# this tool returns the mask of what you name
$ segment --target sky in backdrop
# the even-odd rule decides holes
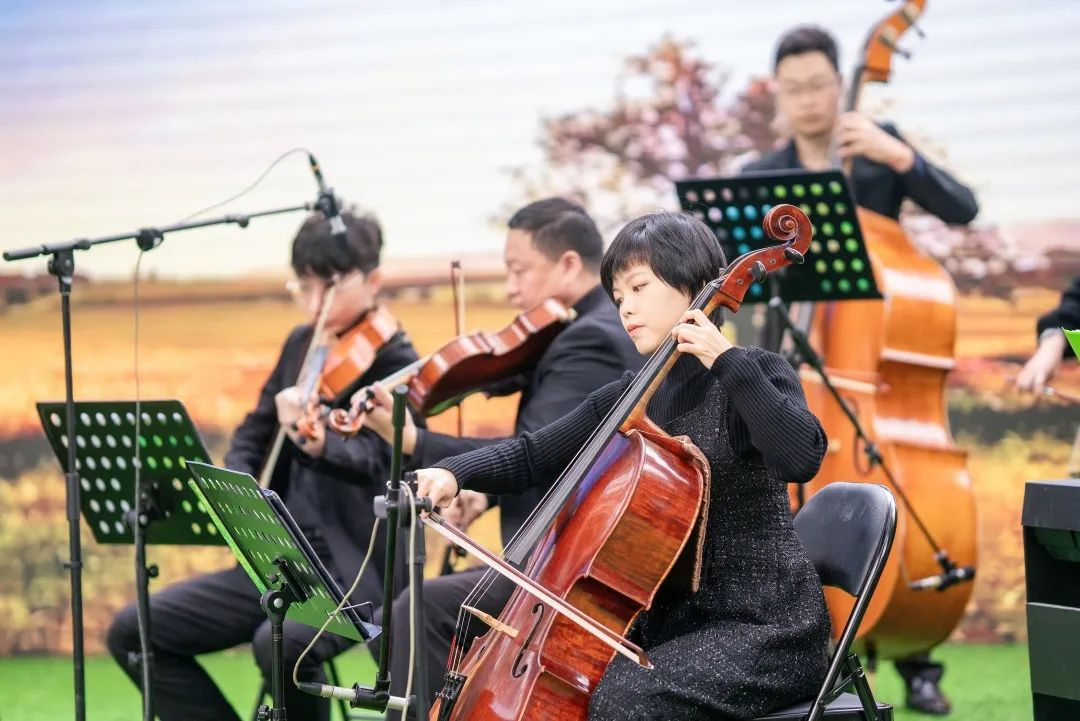
[[[611,104],[624,57],[643,52],[665,34],[696,42],[700,54],[733,74],[730,90],[740,89],[749,76],[767,74],[777,36],[794,23],[815,22],[833,29],[842,45],[842,65],[849,66],[871,25],[896,4],[869,0],[764,0],[708,3],[671,0],[547,0],[543,2],[399,0],[266,0],[242,2],[187,0],[182,3],[6,0],[0,7],[0,250],[166,224],[242,190],[282,152],[301,145],[316,152],[328,181],[342,196],[378,213],[388,237],[384,264],[405,256],[501,251],[502,232],[490,220],[498,208],[517,195],[506,170],[543,162],[536,143],[542,118]],[[893,83],[868,90],[866,101],[887,111],[905,132],[945,149],[949,165],[976,188],[982,204],[981,222],[1012,224],[1080,217],[1075,200],[1080,172],[1080,2],[1070,0],[930,0],[921,21],[927,37],[904,36],[915,57],[895,62]],[[245,231],[229,228],[176,234],[146,258],[142,267],[167,277],[226,276],[283,267],[299,216],[256,221]],[[312,200],[316,189],[302,155],[285,159],[255,191],[219,212],[253,211]],[[119,243],[79,256],[79,270],[99,277],[128,275],[137,255],[131,243]],[[0,272],[44,270],[40,260],[0,266]]]

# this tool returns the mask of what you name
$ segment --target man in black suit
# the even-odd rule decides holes
[[[254,408],[235,431],[224,465],[257,477],[266,460],[279,424],[288,430],[288,438],[273,469],[269,487],[283,497],[292,515],[328,569],[340,580],[356,577],[372,526],[374,497],[383,492],[389,465],[389,445],[369,430],[347,441],[315,425],[314,440],[302,439],[293,425],[303,412],[297,378],[314,329],[309,323],[292,330]],[[195,656],[251,642],[258,666],[269,684],[271,669],[271,627],[260,605],[260,593],[242,568],[236,566],[171,585],[150,598],[155,701],[157,715],[164,721],[240,721],[226,699]],[[374,305],[381,283],[379,260],[382,243],[381,230],[374,220],[341,213],[347,230],[344,244],[332,237],[328,222],[320,213],[308,217],[293,242],[292,267],[297,276],[289,285],[298,303],[315,320],[332,281],[337,285],[325,326],[329,333],[339,333],[359,323]],[[140,684],[139,637],[135,606],[128,606],[117,615],[107,633],[107,647],[126,673]],[[416,360],[417,356],[406,335],[401,332],[379,350],[369,370],[357,382],[367,385]],[[301,693],[290,683],[285,684],[285,700],[290,719],[329,720],[329,702]],[[325,683],[321,662],[348,644],[342,638],[325,634],[301,665],[300,678]],[[315,629],[286,620],[284,626],[284,660],[289,669],[314,635]],[[376,566],[368,568],[355,595],[358,600],[378,599],[382,590],[381,556]]]
[[[839,113],[842,86],[836,42],[828,32],[814,26],[801,26],[788,31],[778,42],[774,60],[777,106],[792,131],[792,139],[784,146],[743,167],[744,172],[796,169],[819,171],[838,167],[846,161],[851,163],[850,183],[858,205],[894,220],[899,218],[901,204],[906,197],[947,223],[964,224],[974,219],[979,209],[973,192],[910,146],[892,124],[878,124],[858,112]],[[941,715],[949,713],[950,704],[939,688],[944,667],[931,661],[926,653],[895,662],[907,688],[907,705],[914,710]],[[773,334],[767,344],[776,342]]]
[[[604,244],[595,223],[580,206],[560,198],[549,198],[524,206],[511,217],[504,250],[509,300],[524,311],[551,297],[574,309],[576,317],[555,339],[520,383],[521,396],[515,424],[515,435],[535,431],[573,410],[593,391],[631,370],[639,369],[643,361],[623,329],[616,310],[600,285],[599,270]],[[472,569],[424,581],[425,628],[417,641],[417,652],[427,654],[429,704],[440,688],[461,604],[483,575],[483,569]],[[464,529],[494,500],[500,507],[503,544],[508,543],[556,478],[525,494],[494,498],[463,490],[448,516]],[[438,460],[503,440],[454,437],[417,428],[408,419],[403,436],[403,451],[408,455],[407,468],[426,468]],[[406,591],[395,601],[393,630],[392,693],[403,693],[409,658],[408,595]],[[376,406],[365,422],[385,439],[393,439],[389,411],[392,401],[386,389],[376,389]],[[509,584],[498,583],[473,605],[486,613],[497,617],[513,589]],[[471,623],[465,644],[487,628]]]

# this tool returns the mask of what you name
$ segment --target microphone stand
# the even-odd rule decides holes
[[[394,429],[390,477],[386,496],[376,499],[375,514],[387,519],[388,526],[384,576],[382,618],[383,632],[379,649],[379,667],[376,677],[375,694],[388,694],[390,682],[389,669],[391,650],[392,611],[394,599],[394,578],[397,559],[397,527],[409,522],[413,514],[433,510],[429,498],[413,496],[413,512],[408,511],[408,496],[402,492],[402,439],[408,393],[408,386],[398,385],[393,390],[392,420]],[[426,558],[423,524],[418,520],[410,526],[415,554],[409,561],[410,584],[409,591],[412,596],[413,613],[409,620],[415,633],[422,632],[424,628],[423,594],[423,571]],[[413,672],[414,694],[408,699],[414,706],[416,719],[426,719],[428,715],[428,696],[425,653],[416,653]],[[411,482],[414,474],[410,474],[406,482]]]
[[[909,582],[909,589],[922,590],[932,588],[942,591],[957,583],[973,580],[975,573],[974,566],[958,566],[950,557],[947,550],[940,547],[911,504],[905,492],[897,482],[880,451],[866,433],[857,415],[832,382],[821,359],[810,344],[805,334],[791,320],[787,306],[777,294],[769,300],[768,306],[790,335],[801,358],[817,372],[828,391],[850,422],[862,447],[868,463],[866,473],[871,472],[875,466],[881,469],[895,494],[899,497],[922,534],[933,549],[935,559],[942,569],[941,574]]]
[[[298,687],[301,692],[328,698],[347,700],[351,708],[363,708],[383,713],[389,709],[403,710],[412,704],[416,719],[428,719],[428,697],[425,654],[417,653],[414,660],[414,694],[406,698],[390,695],[390,667],[394,597],[399,525],[408,524],[413,515],[408,506],[408,497],[402,490],[402,442],[408,386],[398,385],[393,390],[392,422],[394,429],[390,474],[385,495],[376,497],[374,507],[376,516],[387,520],[387,537],[385,553],[381,625],[382,629],[377,658],[378,664],[374,686],[370,688],[355,683],[349,688],[306,682],[300,683]],[[412,527],[415,556],[409,560],[410,592],[413,596],[413,614],[409,620],[414,630],[422,632],[424,625],[422,588],[425,557],[423,524],[418,520]],[[413,495],[412,501],[415,514],[432,510],[430,499]],[[413,473],[405,474],[404,482],[411,482]]]
[[[40,245],[4,252],[3,259],[10,262],[50,255],[47,265],[48,272],[57,277],[60,300],[63,343],[66,426],[71,434],[76,431],[74,403],[70,297],[74,278],[76,250],[88,250],[97,245],[126,240],[135,240],[141,250],[151,250],[162,243],[166,233],[230,223],[246,228],[252,218],[311,209],[309,204],[243,215],[229,215],[218,218],[164,226],[143,228],[137,231],[95,238]],[[80,533],[80,498],[79,475],[76,465],[76,443],[68,442],[65,474],[66,496],[66,512],[69,540],[69,559],[62,562],[62,567],[70,573],[74,680],[75,720],[85,721],[85,668],[82,589],[82,555]],[[145,696],[144,708],[152,709],[152,689],[147,687],[142,690]],[[136,547],[136,555],[141,565],[145,564],[145,549]],[[149,608],[142,608],[139,614],[149,623]],[[138,594],[139,602],[144,601],[145,594]],[[150,658],[143,658],[142,663],[151,664]],[[135,534],[144,542],[144,534]],[[148,568],[146,576],[153,575]]]

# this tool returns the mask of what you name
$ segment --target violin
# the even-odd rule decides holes
[[[856,433],[845,412],[815,379],[803,377],[808,405],[824,426],[831,443],[817,477],[802,488],[808,497],[835,480],[884,484],[899,500],[894,546],[856,636],[869,654],[882,659],[902,658],[929,650],[946,639],[962,618],[971,591],[977,556],[975,501],[965,452],[957,448],[951,435],[945,399],[946,377],[954,365],[957,308],[955,283],[946,271],[913,243],[896,221],[860,208],[858,214],[876,283],[885,299],[826,303],[815,307],[810,329],[811,341],[831,372],[868,381],[866,387],[840,388],[842,398],[867,431],[865,440]],[[901,34],[914,26],[926,0],[908,0],[872,28],[854,72],[847,110],[854,110],[865,83],[888,81],[893,53],[908,55],[896,46]],[[851,610],[852,598],[827,587],[826,598],[835,630],[840,629]],[[950,579],[947,584],[934,585],[935,579]]]
[[[313,364],[303,389],[305,398],[311,399],[317,389],[318,403],[309,403],[309,411],[297,424],[297,429],[301,436],[311,439],[315,423],[328,409],[342,404],[357,390],[358,382],[371,366],[379,350],[400,334],[400,324],[387,309],[380,305],[365,313],[360,322],[340,335],[332,345],[323,345],[316,351]]]
[[[508,547],[505,559],[498,559],[433,513],[424,521],[429,527],[478,555],[489,567],[519,584],[497,620],[465,606],[462,611],[478,616],[492,627],[463,656],[454,646],[446,683],[432,708],[430,720],[586,719],[590,696],[617,652],[646,668],[652,668],[644,651],[623,637],[638,614],[647,608],[687,544],[700,518],[708,475],[707,460],[687,437],[670,437],[646,416],[647,403],[678,357],[677,342],[669,337],[655,352]],[[812,238],[809,219],[793,205],[774,206],[763,221],[768,234],[785,244],[752,251],[733,262],[720,278],[709,282],[690,307],[709,313],[719,306],[735,313],[752,283],[762,281],[767,273],[802,260]]]
[[[574,317],[574,311],[553,299],[548,300],[518,315],[509,325],[495,333],[479,332],[463,335],[451,341],[429,356],[409,365],[381,381],[380,385],[393,386],[406,381],[409,389],[408,399],[413,409],[426,416],[434,416],[460,403],[464,398],[497,382],[508,380],[520,374],[538,359],[558,334]],[[359,431],[370,408],[370,392],[357,394],[350,409],[337,408],[329,413],[328,426],[337,433],[347,436],[355,435]]]

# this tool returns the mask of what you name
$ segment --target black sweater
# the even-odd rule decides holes
[[[819,422],[806,408],[798,378],[780,356],[762,349],[733,347],[717,358],[711,369],[732,401],[734,412],[726,417],[731,445],[741,458],[762,464],[789,482],[806,482],[816,474],[825,449],[825,434]],[[629,373],[594,392],[575,411],[534,432],[526,432],[516,438],[444,460],[434,465],[452,471],[460,487],[490,493],[518,493],[559,475],[630,383],[634,374]],[[691,411],[701,400],[701,380],[707,371],[694,356],[680,358],[647,408],[649,417],[660,426]]]
[[[695,553],[696,589],[681,571],[659,589],[651,607],[639,614],[630,635],[648,652],[655,668],[647,674],[623,657],[615,657],[591,698],[589,719],[668,718],[751,718],[812,695],[826,675],[829,622],[818,576],[793,529],[786,483],[806,481],[816,473],[826,447],[822,427],[807,409],[797,375],[778,355],[756,348],[731,348],[706,369],[694,356],[680,358],[649,403],[648,416],[671,435],[690,437],[709,463],[709,496],[702,510],[700,545],[692,540],[686,549]],[[533,433],[439,463],[454,473],[465,488],[503,492],[516,492],[562,471],[630,382],[629,375],[596,391],[571,414]],[[571,514],[565,528],[576,523]]]

